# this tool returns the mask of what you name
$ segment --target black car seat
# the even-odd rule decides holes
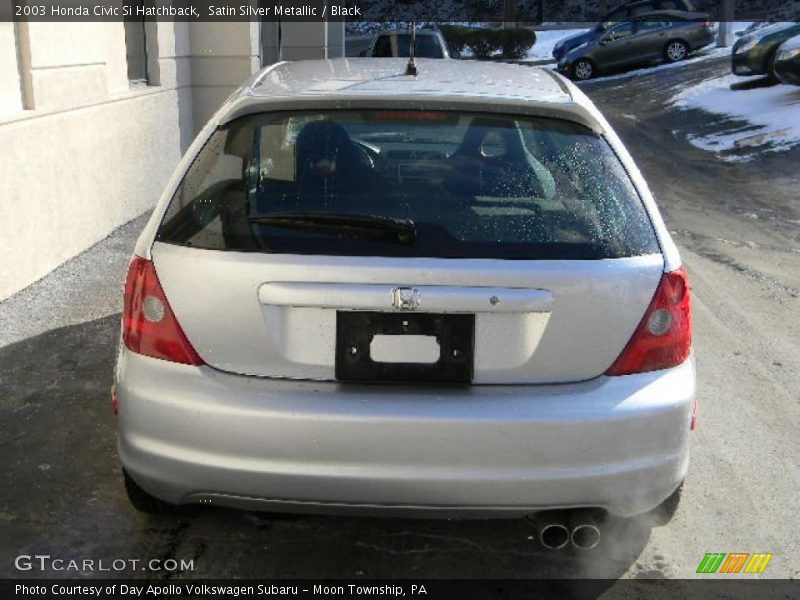
[[[546,195],[545,187],[550,187],[543,179],[548,175],[542,166],[525,147],[521,130],[513,120],[484,117],[476,117],[470,125],[460,145],[449,157],[454,166],[452,170],[455,189],[476,195],[497,196],[542,197]],[[503,152],[496,156],[487,155],[484,151],[484,142],[489,135],[496,135],[502,140]]]
[[[370,186],[371,171],[367,157],[353,142],[344,128],[334,121],[314,121],[305,125],[297,135],[295,149],[296,181],[301,191],[325,190],[326,195],[359,191],[366,189]]]

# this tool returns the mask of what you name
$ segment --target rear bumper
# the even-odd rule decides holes
[[[423,516],[516,516],[547,508],[587,506],[600,507],[625,517],[653,509],[679,485],[687,471],[689,424],[695,389],[693,361],[667,371],[622,377],[601,377],[584,383],[546,386],[486,386],[433,388],[341,385],[334,383],[280,381],[226,374],[207,367],[187,367],[122,351],[116,374],[119,403],[119,453],[124,466],[145,491],[172,503],[208,502],[235,507],[309,512],[401,514]]]

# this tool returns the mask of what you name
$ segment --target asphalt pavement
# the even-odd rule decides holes
[[[534,529],[522,520],[463,521],[284,516],[201,507],[174,517],[147,517],[134,511],[125,498],[115,446],[115,425],[108,398],[119,326],[120,295],[126,264],[144,217],[121,228],[114,235],[0,305],[0,445],[5,484],[0,489],[0,577],[78,576],[73,572],[19,571],[13,563],[18,555],[43,554],[64,558],[123,559],[175,558],[195,561],[193,572],[144,572],[134,567],[95,575],[142,577],[385,577],[490,578],[583,577],[616,578],[690,578],[706,552],[770,552],[775,555],[762,577],[800,576],[800,444],[796,430],[800,419],[800,297],[800,150],[766,154],[754,162],[726,163],[686,142],[687,133],[722,126],[703,112],[667,110],[666,101],[681,87],[728,70],[727,60],[710,60],[680,68],[584,85],[585,90],[603,110],[633,154],[653,190],[685,260],[692,281],[700,407],[699,429],[693,433],[691,465],[681,506],[671,524],[660,526],[646,519],[610,521],[598,550],[578,554],[547,552],[536,543]]]

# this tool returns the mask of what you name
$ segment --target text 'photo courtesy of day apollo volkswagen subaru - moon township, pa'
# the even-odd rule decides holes
[[[261,510],[337,513],[490,517],[559,515],[558,519],[624,517],[675,506],[689,463],[689,439],[695,416],[695,373],[691,350],[692,325],[688,276],[644,179],[608,121],[575,85],[551,71],[518,65],[417,59],[417,75],[408,74],[407,59],[358,58],[276,63],[257,74],[230,97],[199,134],[177,168],[136,245],[124,289],[124,312],[112,400],[118,413],[119,451],[129,498],[140,510],[172,510],[179,504],[202,503]],[[545,543],[564,546],[568,527],[559,523]]]

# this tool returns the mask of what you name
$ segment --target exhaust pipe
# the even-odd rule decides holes
[[[600,517],[598,511],[590,510],[576,510],[570,512],[568,522],[570,532],[570,540],[573,547],[580,550],[587,550],[595,548],[600,542],[601,534],[599,525]]]
[[[549,549],[554,550],[562,549],[570,543],[570,531],[565,522],[565,514],[561,511],[543,511],[526,517],[526,519],[537,528],[539,540],[542,546]]]

